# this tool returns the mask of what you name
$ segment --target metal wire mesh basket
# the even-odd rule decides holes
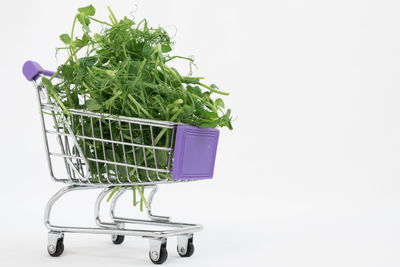
[[[110,115],[90,112],[86,110],[80,110],[68,109],[68,115],[49,97],[46,89],[42,84],[35,81],[34,76],[32,78],[38,91],[38,99],[42,116],[45,145],[51,174],[55,180],[77,184],[109,185],[122,185],[162,183],[177,181],[191,181],[201,179],[212,178],[214,166],[219,133],[218,129],[204,129],[170,122]],[[67,177],[56,177],[54,167],[52,163],[54,158],[62,158],[66,167]],[[36,65],[29,65],[33,70],[37,73]],[[52,138],[56,140],[57,146],[50,142]]]

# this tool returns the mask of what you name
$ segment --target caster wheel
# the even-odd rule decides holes
[[[151,260],[154,264],[161,264],[165,262],[167,260],[168,254],[166,247],[166,244],[162,244],[161,246],[159,256],[158,253],[154,251],[154,252],[149,251],[149,256]]]
[[[50,244],[47,249],[50,256],[54,257],[58,257],[59,256],[63,253],[64,249],[63,239],[58,239],[57,242],[56,246],[54,248],[54,245]]]
[[[122,244],[124,240],[124,236],[122,235],[112,235],[112,241],[113,243],[119,245],[117,244]]]
[[[193,255],[195,249],[193,243],[193,238],[190,238],[188,241],[187,247],[186,251],[182,250],[182,247],[180,251],[179,245],[177,248],[178,254],[182,257],[189,257]]]

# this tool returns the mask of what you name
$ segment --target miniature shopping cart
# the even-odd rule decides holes
[[[154,264],[162,264],[169,256],[166,249],[167,237],[177,236],[177,252],[183,257],[190,257],[194,252],[193,233],[202,230],[202,225],[172,222],[169,217],[154,215],[151,210],[152,200],[158,189],[158,184],[184,182],[212,178],[219,135],[219,131],[215,129],[204,129],[176,123],[95,113],[84,110],[68,109],[69,115],[49,96],[49,92],[41,82],[42,76],[53,76],[54,72],[44,70],[37,62],[27,61],[22,68],[24,76],[35,85],[38,99],[46,153],[50,174],[54,181],[68,184],[50,198],[45,210],[44,224],[49,229],[47,250],[51,256],[60,256],[64,249],[63,239],[65,233],[111,234],[114,245],[124,242],[124,236],[141,236],[150,240],[149,257]],[[55,225],[50,222],[50,214],[54,203],[67,193],[79,190],[97,189],[103,189],[96,199],[94,210],[94,216],[97,227],[76,227]],[[132,187],[144,194],[144,189],[150,189],[146,207],[149,220],[127,218],[116,215],[115,208],[119,198]],[[100,216],[101,202],[113,191],[110,206],[110,221],[104,221]],[[155,227],[163,227],[163,230],[136,229],[126,227],[126,225],[135,225]],[[160,137],[168,139],[165,146],[157,145]],[[56,172],[63,169],[62,174]]]

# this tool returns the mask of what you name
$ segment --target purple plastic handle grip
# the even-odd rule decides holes
[[[23,66],[22,71],[27,80],[30,81],[36,80],[38,79],[40,74],[42,74],[46,76],[52,76],[56,73],[55,72],[43,69],[37,62],[31,61],[29,60],[25,62]]]

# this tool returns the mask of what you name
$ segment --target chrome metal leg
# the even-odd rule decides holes
[[[149,195],[148,200],[147,215],[150,219],[154,221],[164,222],[168,222],[172,219],[170,217],[166,216],[153,215],[151,211],[151,208],[154,197],[158,190],[158,186],[148,186],[150,187],[146,187],[152,189]],[[130,188],[121,188],[113,197],[111,202],[110,209],[110,215],[113,220],[116,218],[115,212],[116,204],[121,196]]]
[[[118,201],[122,194],[123,194],[130,188],[126,187],[121,188],[114,196],[111,203],[110,210],[110,215],[113,221],[118,224],[118,223],[141,224],[147,225],[164,226],[173,228],[177,228],[162,232],[166,232],[171,233],[171,235],[176,235],[192,233],[203,229],[201,225],[172,222],[171,222],[169,217],[152,215],[151,212],[151,204],[154,196],[158,189],[154,186],[151,186],[152,190],[150,194],[151,195],[148,201],[150,211],[148,214],[151,220],[146,220],[120,217],[115,214],[115,209]],[[159,237],[164,237],[159,235],[160,233],[155,234],[157,235],[145,236],[148,237],[154,236]]]
[[[158,186],[157,185],[153,187],[151,192],[150,193],[148,200],[147,216],[152,220],[159,221],[163,221],[168,222],[172,219],[169,217],[165,216],[153,215],[151,211],[152,202],[154,197],[158,190]]]
[[[50,216],[52,208],[56,201],[59,199],[68,192],[80,190],[89,189],[90,187],[71,185],[64,187],[51,197],[47,204],[45,209],[44,222],[45,225],[49,230],[57,232],[63,232],[62,227],[58,227],[51,224],[50,221]]]
[[[181,235],[196,232],[202,230],[202,225],[156,220],[147,220],[133,219],[114,216],[112,218],[114,222],[110,223],[106,223],[100,220],[101,228],[89,227],[81,227],[63,226],[55,225],[50,222],[50,216],[54,203],[64,195],[69,192],[81,190],[94,189],[94,187],[86,186],[69,185],[63,188],[50,198],[46,206],[44,220],[45,227],[53,232],[62,233],[68,232],[75,233],[105,234],[118,235],[128,235],[155,238],[164,238],[164,237]],[[127,229],[121,229],[116,226],[121,225],[124,223],[137,224],[160,226],[174,228],[169,230],[149,230]],[[97,200],[97,204],[95,210],[96,220],[98,216],[101,200],[103,200],[109,189],[102,191]],[[115,208],[116,203],[115,201],[114,206]]]
[[[120,188],[120,190],[114,194],[113,198],[112,199],[110,204],[110,208],[109,213],[111,218],[114,220],[115,214],[115,210],[116,204],[120,197],[126,192],[126,188]]]
[[[103,222],[100,217],[100,212],[101,204],[106,195],[107,195],[114,189],[110,187],[103,190],[102,191],[98,196],[95,203],[94,215],[95,221],[96,224],[101,227],[112,228],[120,228],[118,223],[114,222]]]

